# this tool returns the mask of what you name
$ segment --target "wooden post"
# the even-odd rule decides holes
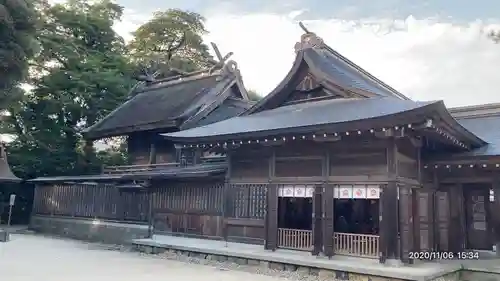
[[[399,251],[400,259],[405,263],[412,263],[413,261],[410,256],[410,252],[415,250],[414,247],[414,240],[413,217],[413,191],[411,187],[407,185],[398,186],[399,192],[399,198],[398,202],[399,206],[399,222],[400,244]]]
[[[148,163],[151,164],[156,164],[156,151],[155,138],[152,138],[150,145],[150,150],[149,159]]]
[[[398,259],[399,255],[398,246],[399,242],[398,237],[398,205],[397,166],[397,150],[396,139],[393,137],[389,137],[386,151],[387,161],[387,167],[389,182],[381,190],[380,202],[381,206],[380,231],[380,262],[383,263],[388,259]]]
[[[464,196],[463,191],[462,184],[458,184],[450,187],[449,195],[450,217],[450,223],[449,242],[450,250],[454,252],[459,252],[463,250],[465,246],[465,239],[466,235],[465,230],[465,225],[462,224],[462,220],[465,215],[464,208]]]
[[[271,250],[273,251],[277,249],[277,234],[278,230],[277,228],[278,220],[277,222],[278,208],[278,186],[275,184],[270,182],[268,186],[267,193],[267,206],[266,219],[265,228],[266,226],[265,233],[266,238],[265,245],[265,249]]]
[[[316,185],[313,196],[313,210],[312,217],[313,223],[312,227],[313,233],[313,244],[312,255],[319,255],[322,250],[323,244],[323,238],[322,240],[323,235],[322,230],[323,218],[322,207],[323,203],[322,201],[323,185]]]
[[[323,186],[323,226],[322,224],[323,230],[323,241],[324,253],[327,257],[331,258],[334,254],[334,239],[333,241],[334,233],[334,185],[329,185],[325,183]]]
[[[224,197],[223,204],[222,212],[223,222],[223,226],[222,232],[227,246],[228,240],[229,229],[228,227],[227,218],[231,212],[233,205],[233,194],[230,188],[230,182],[232,171],[232,166],[231,168],[232,160],[232,150],[227,150],[226,155],[227,163],[228,167],[226,171],[225,180],[223,190],[223,199]]]
[[[496,248],[496,253],[497,257],[500,257],[500,212],[496,211],[498,212],[492,212],[491,215],[491,220],[493,224],[493,232],[494,236],[493,243],[495,244]],[[493,208],[495,210],[500,210],[500,177],[495,177],[493,180],[492,187],[494,195]]]
[[[84,166],[84,170],[86,174],[88,174],[92,172],[90,168],[91,168],[90,165],[92,161],[94,156],[93,145],[93,141],[91,140],[86,140],[85,143],[83,151],[84,151],[84,162],[85,160]]]

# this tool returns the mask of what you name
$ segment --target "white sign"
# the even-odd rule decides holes
[[[14,206],[15,202],[16,195],[15,194],[11,194],[10,197],[9,204],[10,206]]]

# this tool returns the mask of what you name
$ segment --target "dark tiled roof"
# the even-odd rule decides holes
[[[236,117],[209,125],[163,135],[175,140],[196,141],[206,138],[226,138],[231,136],[243,134],[246,136],[260,136],[271,135],[276,132],[285,133],[288,131],[293,132],[299,129],[342,123],[380,117],[390,116],[420,108],[430,105],[440,105],[444,108],[441,102],[416,102],[408,100],[403,100],[391,98],[371,98],[369,99],[337,99],[303,103],[281,107],[275,109],[248,115]]]
[[[489,143],[487,145],[473,150],[469,152],[458,154],[464,156],[487,156],[500,155],[500,116],[485,116],[487,117],[468,118],[460,119],[456,120],[464,127],[484,140]]]
[[[237,100],[232,98],[228,98],[218,107],[198,122],[193,127],[203,126],[225,120],[229,118],[234,117],[239,115],[245,111],[253,105],[251,101]]]
[[[195,79],[176,80],[150,86],[142,90],[99,122],[85,130],[84,133],[87,138],[100,138],[120,134],[119,132],[139,130],[138,127],[146,125],[157,124],[160,129],[163,124],[181,117],[189,107],[207,97],[209,92],[220,83],[227,83],[228,78],[222,81],[217,81],[217,75],[206,75]]]
[[[46,183],[69,182],[104,182],[148,179],[176,179],[174,178],[184,179],[220,175],[226,171],[227,167],[226,163],[212,163],[210,164],[205,164],[183,167],[174,167],[150,171],[129,173],[130,174],[103,174],[97,175],[75,176],[45,177],[37,178],[27,181],[31,183]]]
[[[343,87],[347,88],[351,87],[366,91],[385,97],[395,96],[394,90],[389,90],[374,80],[365,75],[366,71],[361,72],[361,71],[353,67],[353,66],[337,56],[332,51],[329,47],[327,47],[320,49],[315,49],[311,48],[304,50],[304,58],[310,68],[318,70],[326,75],[331,79],[339,83]]]
[[[73,176],[65,176],[45,177],[41,177],[29,180],[26,182],[35,183],[46,183],[67,182],[83,182],[88,181],[92,182],[93,181],[97,182],[101,181],[101,182],[117,180],[121,178],[121,175],[107,174],[101,174],[97,175],[93,175]]]

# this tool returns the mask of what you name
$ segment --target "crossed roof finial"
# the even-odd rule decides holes
[[[295,51],[297,52],[302,51],[309,48],[320,48],[324,46],[324,44],[323,40],[314,33],[309,31],[302,22],[299,22],[299,25],[304,32],[305,32],[301,37],[301,41],[296,43],[295,46]]]
[[[233,52],[229,52],[224,56],[223,57],[218,47],[215,43],[211,42],[211,45],[214,50],[215,53],[218,61],[217,62],[209,71],[209,73],[211,73],[216,69],[218,69],[222,67],[222,72],[223,76],[226,74],[232,73],[236,73],[238,71],[236,62],[232,61],[233,60],[228,60],[233,54]]]

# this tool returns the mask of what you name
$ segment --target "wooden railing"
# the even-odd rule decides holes
[[[311,230],[303,230],[282,228],[278,228],[278,247],[282,248],[298,250],[308,250],[306,251],[312,250],[313,246],[313,238]]]
[[[377,235],[354,234],[350,233],[340,233],[334,232],[334,241],[335,253],[337,254],[353,256],[364,257],[377,258],[379,254],[379,236]]]
[[[103,174],[118,174],[127,173],[138,172],[151,171],[169,168],[174,167],[178,167],[180,163],[174,162],[172,163],[168,163],[150,164],[130,165],[116,166],[112,166],[104,167],[103,172]]]
[[[200,162],[205,164],[216,163],[225,163],[227,160],[226,156],[205,156],[200,158]]]

